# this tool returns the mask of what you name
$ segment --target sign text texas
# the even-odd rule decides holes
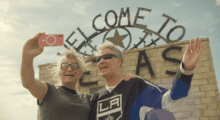
[[[123,8],[122,7],[119,17],[118,16],[115,11],[111,10],[110,10],[105,14],[105,18],[104,20],[106,24],[109,28],[106,28],[106,26],[103,26],[103,28],[97,28],[95,24],[95,21],[101,17],[101,14],[97,15],[93,20],[92,25],[93,23],[93,28],[97,31],[93,33],[87,37],[82,30],[78,27],[77,29],[84,38],[85,38],[77,48],[73,45],[77,42],[77,39],[74,40],[71,44],[69,40],[75,32],[74,30],[65,41],[71,46],[74,46],[74,48],[76,51],[84,56],[90,56],[92,55],[86,53],[86,52],[87,51],[83,52],[80,51],[83,46],[88,46],[92,49],[91,51],[93,56],[93,52],[96,51],[96,46],[92,46],[91,43],[93,38],[94,38],[100,34],[106,32],[103,38],[103,43],[106,39],[107,40],[119,46],[125,50],[127,50],[130,46],[132,39],[130,32],[127,28],[128,27],[143,29],[144,35],[138,40],[134,40],[139,42],[130,48],[131,49],[137,49],[140,44],[144,43],[144,47],[148,47],[154,44],[155,45],[158,40],[162,39],[167,43],[171,43],[180,41],[184,36],[185,34],[185,29],[183,26],[179,25],[175,26],[168,31],[166,38],[160,35],[160,34],[171,19],[175,24],[177,20],[176,20],[169,16],[165,14],[161,16],[168,18],[157,32],[151,30],[147,28],[147,25],[138,24],[137,21],[139,19],[144,19],[144,16],[139,15],[140,11],[151,12],[152,10],[153,9],[142,8],[138,8],[137,11],[136,16],[135,14],[133,25],[131,25],[130,18],[130,11],[128,7],[125,12]],[[148,68],[152,77],[154,77],[154,74],[148,59],[145,52],[143,51],[139,53],[138,63],[136,72],[137,76],[139,73],[140,67],[148,66]],[[122,41],[128,35],[125,35],[119,36],[119,32],[118,34],[117,28],[120,28],[125,30],[128,34],[130,38],[130,39],[129,43],[127,47],[125,47]],[[175,59],[166,57],[165,53],[166,53],[171,50],[176,49],[181,51],[181,47],[171,47],[173,48],[169,48],[163,52],[163,55],[162,55],[165,60],[168,60],[174,62],[179,63],[182,61]],[[182,29],[183,31],[181,35],[178,39],[174,40],[170,40],[170,34],[178,28]],[[147,45],[145,45],[145,39],[146,39],[148,35],[152,35],[153,34],[159,37],[155,40],[151,39],[151,43]],[[86,83],[82,82],[83,76],[82,76],[79,82],[81,87],[82,86],[86,86],[93,85],[97,84],[97,82],[90,82]],[[115,20],[114,24],[110,25],[107,18],[111,12],[114,16]],[[106,38],[106,36],[110,31],[116,29],[114,37]],[[123,17],[127,17],[127,25],[121,25],[121,18]],[[140,61],[142,54],[144,56],[146,63],[141,65]],[[167,71],[166,74],[173,75],[175,75],[175,72]],[[91,71],[87,71],[89,72],[84,73],[84,75],[89,75]],[[65,43],[64,45],[68,50],[69,48]],[[60,55],[59,51],[57,55]]]

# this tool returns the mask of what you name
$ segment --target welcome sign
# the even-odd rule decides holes
[[[74,35],[75,31],[73,31],[65,41],[66,42],[71,46],[73,46],[76,51],[84,56],[91,56],[91,55],[86,53],[86,51],[82,52],[79,50],[81,50],[83,46],[89,46],[92,50],[92,56],[94,51],[98,51],[96,49],[97,46],[93,46],[91,45],[92,39],[101,34],[105,32],[106,32],[104,36],[103,37],[103,41],[104,43],[106,39],[114,44],[119,46],[125,50],[127,50],[131,45],[132,40],[132,36],[130,32],[127,28],[130,27],[139,29],[143,29],[144,35],[145,36],[141,36],[139,42],[130,48],[131,49],[137,49],[140,44],[144,43],[144,47],[149,47],[157,44],[155,43],[161,39],[165,41],[167,43],[171,43],[181,41],[184,36],[186,31],[184,27],[180,25],[177,25],[172,28],[171,28],[167,34],[166,38],[160,35],[162,31],[170,21],[176,23],[177,20],[165,14],[161,15],[167,18],[167,19],[158,31],[156,32],[147,28],[147,25],[138,24],[137,21],[139,19],[144,19],[145,16],[141,16],[139,15],[140,11],[149,12],[153,11],[151,10],[153,9],[141,8],[139,7],[135,16],[134,19],[133,25],[131,25],[130,11],[129,6],[126,10],[126,11],[122,8],[120,13],[119,15],[119,19],[118,21],[118,16],[116,12],[112,10],[110,10],[105,14],[105,18],[104,20],[106,24],[102,29],[96,27],[95,22],[98,18],[99,20],[101,16],[101,14],[97,15],[93,20],[93,27],[96,32],[95,32],[90,35],[85,35],[83,31],[78,27],[77,29],[85,39],[86,40],[83,40],[79,46],[74,46],[74,45],[77,41],[77,39],[72,43],[68,40]],[[152,77],[154,77],[154,73],[148,58],[145,52],[144,51],[140,51],[138,59],[137,69],[136,70],[136,74],[139,75],[140,67],[143,67],[148,66],[149,71]],[[166,53],[172,50],[177,50],[181,51],[183,49],[180,47],[171,47],[169,48],[168,48],[164,51],[162,57],[163,55],[164,60],[166,60],[177,63],[181,63],[181,60],[178,60],[174,58],[167,58]],[[177,29],[182,29],[182,34],[178,39],[174,40],[170,40],[170,34],[176,30]],[[80,80],[80,86],[98,85],[97,84],[97,82],[83,82],[83,75]],[[147,37],[148,36],[153,34],[159,37],[155,40],[151,39],[151,43],[147,45],[145,45]],[[108,16],[110,13],[114,15],[115,20],[114,24],[109,24],[108,20]],[[129,34],[123,35],[119,35],[117,28],[120,28],[125,30]],[[129,36],[129,43],[125,48],[125,46],[122,41],[125,37]],[[123,17],[127,17],[127,25],[121,25],[121,18]],[[106,37],[108,33],[113,30],[115,30],[115,33],[113,37],[107,38]],[[166,74],[171,75],[175,75],[176,72],[168,71],[167,70]],[[141,60],[142,56],[144,57],[145,61],[146,62],[141,64]],[[84,75],[89,75],[90,71],[84,73]],[[69,48],[65,43],[64,45],[68,50]],[[95,62],[95,60],[89,60],[91,61],[86,61],[89,62]],[[56,55],[60,55],[59,51]],[[107,25],[110,28],[106,28]]]

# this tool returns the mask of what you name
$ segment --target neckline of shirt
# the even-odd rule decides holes
[[[77,93],[74,89],[70,89],[64,86],[59,86],[68,92],[73,94],[77,94]]]
[[[115,86],[108,87],[106,83],[106,86],[105,86],[108,91],[110,92],[116,87],[123,81],[124,81],[124,79],[122,80]]]

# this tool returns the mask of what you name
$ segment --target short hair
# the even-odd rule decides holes
[[[102,44],[97,47],[97,56],[101,55],[101,53],[104,48],[108,48],[112,50],[113,50],[113,51],[117,57],[121,59],[121,65],[119,66],[122,66],[123,59],[123,55],[119,48],[114,44],[109,42],[106,42]]]
[[[61,65],[65,60],[70,59],[74,59],[72,58],[76,59],[78,64],[79,64],[79,68],[82,73],[82,76],[84,72],[87,71],[87,67],[85,66],[87,66],[85,62],[83,57],[82,57],[76,52],[74,52],[74,48],[73,45],[71,49],[65,49],[60,51],[64,54],[61,54],[61,57],[57,63],[54,63],[50,64],[54,67],[50,68],[49,69],[52,76],[52,79],[56,81],[58,83],[54,83],[57,85],[61,85],[62,82],[60,78],[59,74],[61,70]]]

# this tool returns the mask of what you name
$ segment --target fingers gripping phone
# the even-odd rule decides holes
[[[43,35],[39,37],[38,41],[38,45],[41,46],[63,46],[64,44],[64,35],[62,34],[46,34],[48,35]]]

